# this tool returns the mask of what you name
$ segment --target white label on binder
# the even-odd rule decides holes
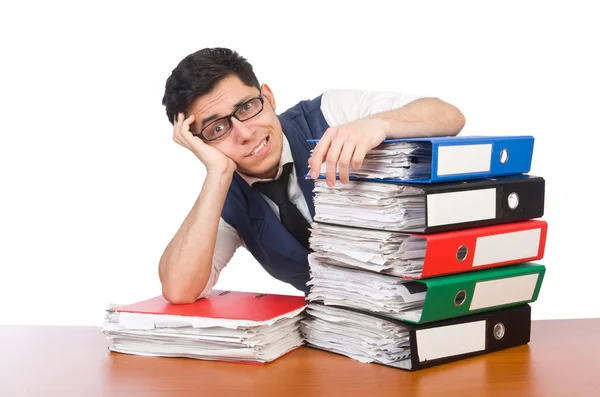
[[[487,281],[477,282],[475,288],[469,310],[474,310],[493,307],[513,303],[529,301],[532,299],[539,275],[538,273],[527,275]]]
[[[438,147],[438,155],[437,174],[438,176],[484,172],[490,171],[491,163],[492,144],[476,144],[474,145],[451,145]]]
[[[530,258],[537,256],[540,244],[541,228],[534,229],[481,237],[477,238],[473,262],[473,267],[515,260]]]
[[[454,192],[433,194],[427,195],[427,224],[429,227],[490,219],[496,219],[496,188],[483,189]]]
[[[473,352],[484,351],[486,346],[486,320],[419,330],[416,331],[416,338],[419,360],[420,362],[459,355]]]

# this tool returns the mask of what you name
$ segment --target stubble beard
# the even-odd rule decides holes
[[[257,172],[252,170],[245,169],[238,166],[238,171],[246,175],[257,178],[263,179],[270,178],[274,178],[277,174],[277,170],[278,170],[282,152],[283,148],[283,140],[282,140],[279,148],[275,163],[272,167],[265,171],[261,171]]]

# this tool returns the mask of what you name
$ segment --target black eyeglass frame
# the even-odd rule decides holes
[[[255,117],[263,111],[264,107],[264,99],[261,95],[250,99],[239,106],[230,114],[212,121],[200,131],[200,133],[194,135],[199,137],[204,140],[210,142],[221,138],[227,134],[232,128],[231,118],[234,117],[241,122],[246,121]],[[261,104],[261,108],[253,116],[243,119],[239,118],[236,114],[242,107],[251,102],[258,99]],[[209,139],[204,136],[204,130],[219,122],[225,121],[226,120],[229,124],[229,128],[216,138]]]

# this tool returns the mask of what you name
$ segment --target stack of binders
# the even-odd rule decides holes
[[[533,136],[457,136],[387,140],[367,154],[360,170],[350,170],[350,183],[326,186],[324,165],[314,187],[315,216],[311,231],[309,260],[311,276],[306,318],[302,322],[301,330],[308,346],[344,355],[365,363],[377,363],[407,370],[415,370],[530,343],[531,303],[537,300],[545,273],[544,265],[537,263],[544,255],[547,227],[543,217],[545,184],[543,177],[530,175],[534,143]]]

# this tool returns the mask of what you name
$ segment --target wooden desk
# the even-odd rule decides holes
[[[410,373],[374,364],[362,364],[345,357],[304,347],[265,366],[167,358],[144,357],[108,352],[106,339],[98,327],[0,326],[0,397],[42,396],[65,397],[124,396],[128,397],[181,396],[421,396],[467,397],[488,396],[514,397],[519,396],[600,396],[600,319],[559,321],[533,321],[532,340],[529,345]]]

